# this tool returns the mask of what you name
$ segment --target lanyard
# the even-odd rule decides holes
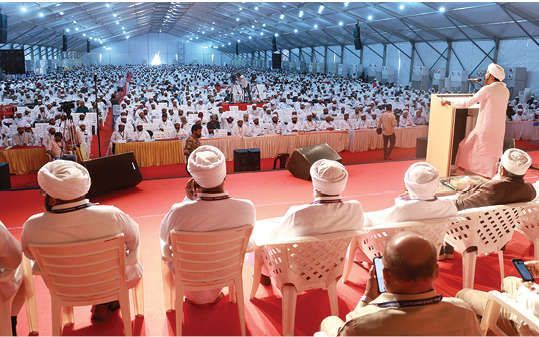
[[[413,300],[393,301],[379,303],[375,303],[375,305],[381,308],[401,308],[419,306],[434,304],[440,303],[443,297],[440,295],[438,295],[433,297],[424,299]]]
[[[76,206],[63,209],[53,210],[52,209],[48,211],[48,212],[56,214],[62,214],[76,211],[90,207],[96,205],[93,203],[88,203],[84,204]]]

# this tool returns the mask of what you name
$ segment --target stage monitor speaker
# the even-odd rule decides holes
[[[68,50],[68,42],[67,37],[66,35],[62,35],[62,52],[67,52]]]
[[[292,175],[298,178],[306,180],[310,180],[310,168],[313,163],[321,159],[326,159],[338,161],[343,160],[335,150],[325,143],[309,147],[299,148],[294,151],[287,162],[286,168],[292,173]]]
[[[88,196],[93,197],[110,192],[121,189],[133,187],[142,181],[142,177],[137,163],[133,153],[130,152],[122,154],[116,155],[86,161],[82,163],[88,170],[91,176],[92,184]]]
[[[6,74],[25,74],[25,67],[24,50],[20,49],[7,49],[3,50],[0,50],[0,66]]]
[[[281,69],[281,56],[282,56],[280,52],[275,52],[273,53],[272,54],[272,69]]]
[[[0,43],[7,43],[8,25],[7,15],[4,15],[0,14]]]
[[[260,148],[252,148],[250,149],[238,149],[234,150],[234,172],[256,171],[260,171]]]
[[[0,190],[8,190],[11,188],[10,179],[9,164],[4,162],[0,162]]]

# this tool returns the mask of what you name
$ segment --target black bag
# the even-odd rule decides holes
[[[382,134],[382,128],[380,127],[379,126],[376,130],[376,132],[378,135]]]

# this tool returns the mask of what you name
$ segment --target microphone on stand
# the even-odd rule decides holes
[[[482,78],[481,77],[478,77],[474,78],[468,78],[467,81],[474,83],[478,83],[482,82]]]

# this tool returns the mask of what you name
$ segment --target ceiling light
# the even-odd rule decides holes
[[[77,27],[74,29],[77,31],[79,31],[79,28]]]
[[[20,11],[24,13],[27,12],[27,7],[25,6],[21,6],[20,9]]]
[[[92,40],[94,39],[91,37],[89,37],[90,42]]]
[[[77,24],[77,20],[76,22],[74,19],[73,24]]]
[[[325,7],[322,5],[320,5],[318,9],[318,14],[322,14],[323,11]]]
[[[110,4],[108,3],[104,5],[108,8],[110,8]]]
[[[114,22],[117,24],[115,25],[119,25],[119,21]]]
[[[211,27],[211,31],[214,31],[214,27]]]
[[[192,37],[188,40],[192,41],[194,39]]]
[[[314,29],[318,29],[318,24],[314,24],[313,28],[314,26]]]
[[[84,36],[82,37],[86,37],[86,33],[81,34]]]
[[[196,38],[195,36],[195,40],[198,40],[199,39],[198,35]],[[161,32],[161,31],[160,30],[160,32]]]
[[[370,21],[374,20],[373,19],[373,16],[372,15],[368,15],[367,19]]]
[[[236,19],[236,22],[239,22],[240,20],[238,16]]]
[[[69,30],[71,29],[67,28],[66,27],[65,32],[69,33],[71,31]]]
[[[277,33],[274,34],[275,37],[279,37],[279,34]]]
[[[405,9],[405,5],[404,4],[400,4],[399,7],[399,8],[401,11]]]
[[[54,6],[56,7],[61,6],[61,3],[58,3]]]
[[[344,25],[343,21],[339,21],[338,24],[338,25],[342,27]]]
[[[118,15],[115,13],[113,13],[113,17],[116,18]]]
[[[258,5],[257,7],[256,5],[254,8],[255,11],[258,11],[259,9]]]
[[[223,45],[222,43],[221,47],[225,47],[224,43]]]
[[[237,43],[240,43],[242,41],[240,40],[238,38]]]
[[[44,13],[43,12],[39,12],[38,15],[38,17],[43,18],[44,17]]]
[[[252,24],[251,29],[254,29],[256,27],[253,25]]]
[[[120,28],[123,30],[125,30],[125,27],[123,26]]]
[[[253,38],[250,36],[248,36],[248,39],[251,40]]]
[[[444,13],[445,13],[446,9],[444,6],[440,6],[442,7],[439,7],[439,12]]]
[[[231,42],[228,42],[229,47],[231,44]]]
[[[265,22],[263,25],[262,23],[262,27],[266,27],[266,26]]]
[[[232,31],[230,35],[232,35],[233,37],[234,33]]]
[[[348,7],[350,2],[344,2],[344,7]]]
[[[298,29],[294,29],[294,33],[298,33]]]
[[[129,39],[131,37],[128,35],[127,34],[126,39]]]
[[[285,16],[284,14],[280,14],[279,18],[281,19],[279,20],[283,20]]]
[[[241,7],[239,7],[239,11],[242,11],[243,8]]]
[[[205,31],[202,31],[203,36],[205,33]]]
[[[260,35],[263,36],[264,34],[264,32],[260,32]]]
[[[304,14],[304,11],[302,10],[300,10],[298,14],[298,17],[302,18]]]
[[[215,25],[215,22],[212,22],[213,25]]]
[[[61,11],[60,10],[59,15],[63,16],[65,14],[63,13],[65,12]]]

